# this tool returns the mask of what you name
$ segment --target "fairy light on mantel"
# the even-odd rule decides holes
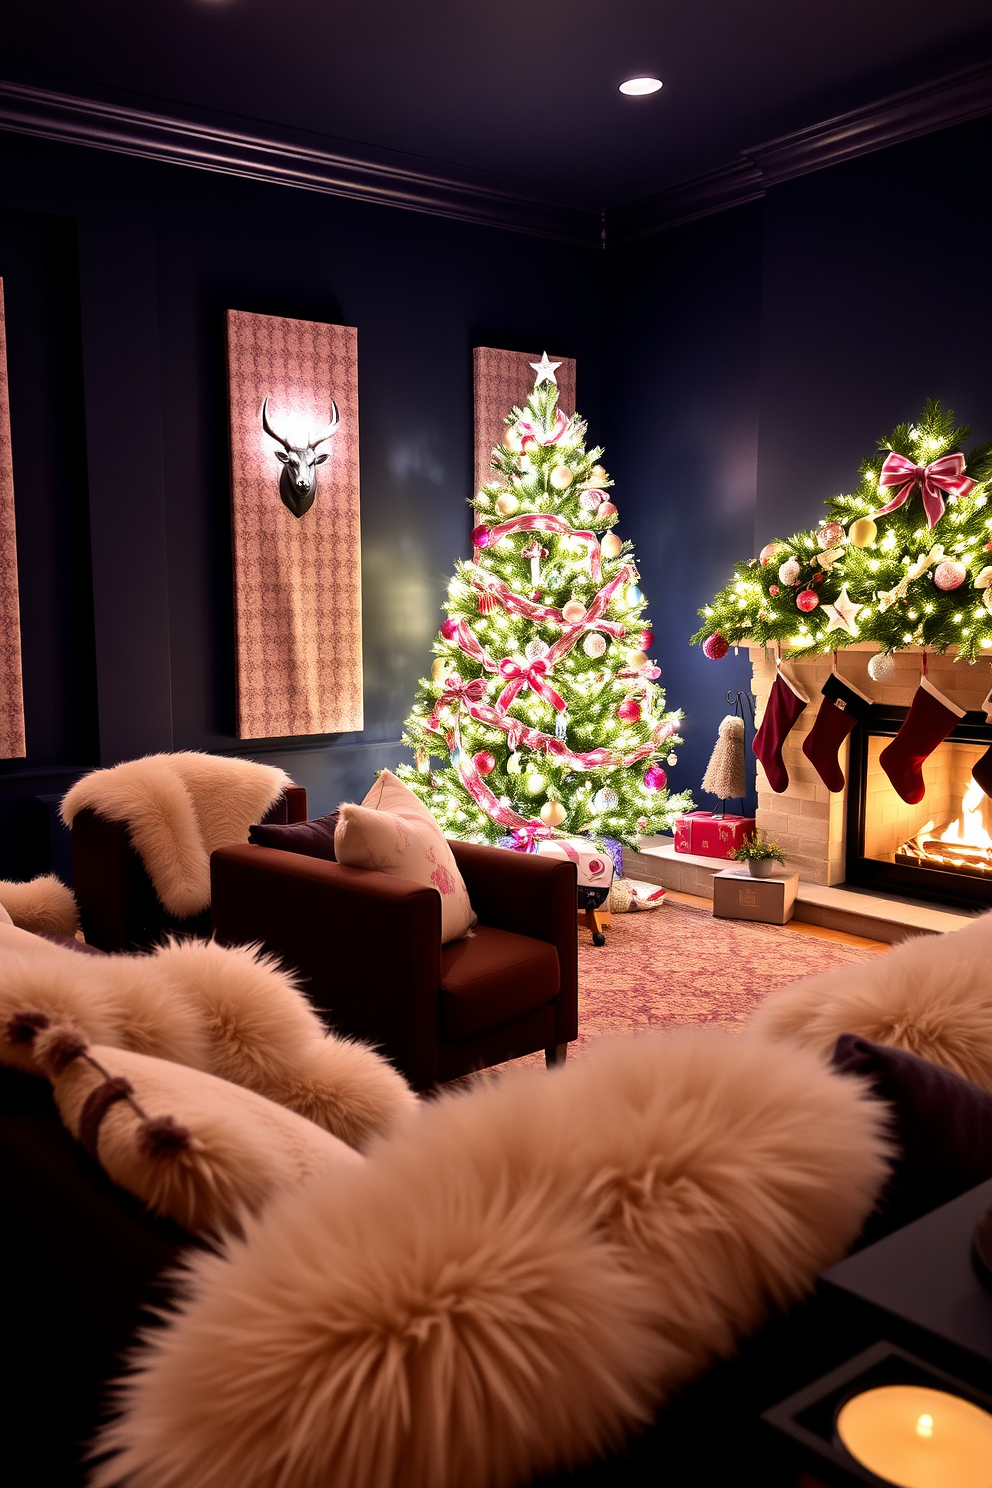
[[[847,1401],[837,1414],[836,1429],[840,1442],[857,1464],[886,1483],[901,1488],[937,1488],[937,1484],[955,1488],[989,1488],[992,1464],[992,1415],[963,1397],[930,1387],[915,1385],[890,1385],[866,1390]]]

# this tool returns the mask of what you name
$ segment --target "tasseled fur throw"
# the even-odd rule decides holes
[[[126,824],[131,842],[147,870],[160,903],[171,914],[184,918],[203,912],[210,904],[209,860],[211,852],[221,845],[247,841],[249,827],[259,821],[291,781],[282,769],[244,760],[192,752],[153,755],[89,773],[74,785],[62,800],[61,817],[68,827],[79,811],[89,807],[99,816]]]

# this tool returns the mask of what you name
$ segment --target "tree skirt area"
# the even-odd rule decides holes
[[[579,928],[579,1037],[569,1047],[568,1058],[578,1057],[600,1036],[633,1032],[657,1032],[678,1026],[704,1024],[738,1027],[769,992],[822,970],[861,962],[889,948],[880,944],[878,952],[862,947],[851,947],[782,927],[717,918],[708,910],[670,900],[656,910],[614,916],[603,947],[593,947],[588,929]],[[500,1070],[545,1063],[541,1053],[498,1066]]]

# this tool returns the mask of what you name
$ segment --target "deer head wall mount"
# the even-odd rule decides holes
[[[318,447],[334,435],[340,422],[338,408],[332,399],[331,405],[332,413],[331,422],[323,432],[303,445],[294,445],[274,430],[268,421],[268,396],[262,402],[260,418],[263,431],[281,447],[273,451],[282,468],[279,483],[280,498],[297,519],[303,517],[313,504],[317,491],[318,467],[329,459],[331,451],[318,451]]]

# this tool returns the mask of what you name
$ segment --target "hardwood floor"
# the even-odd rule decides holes
[[[885,943],[879,941],[811,924],[793,919],[783,928],[787,931],[854,947],[874,949]],[[705,898],[668,889],[666,899],[706,909],[712,908],[712,900]]]

